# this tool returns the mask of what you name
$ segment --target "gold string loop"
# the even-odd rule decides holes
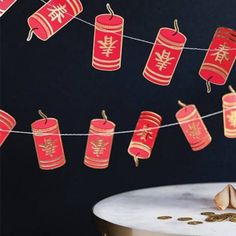
[[[102,116],[105,121],[104,123],[106,123],[108,120],[108,118],[106,114],[105,110],[102,110]]]
[[[37,28],[32,28],[31,30],[30,28],[26,41],[28,42],[32,39],[34,32]]]
[[[185,107],[187,105],[184,103],[180,100],[178,100],[178,104],[182,107]]]
[[[114,12],[111,7],[109,3],[108,4],[107,2],[106,7],[108,11],[111,15],[110,20],[112,19],[115,14],[114,13]]]
[[[230,92],[235,93],[236,93],[236,92],[230,84],[229,87],[228,87],[230,91]]]
[[[138,157],[139,153],[135,156],[134,157],[135,167],[139,167],[139,158]]]
[[[175,35],[180,32],[179,31],[178,21],[176,18],[174,21],[174,25],[175,33],[172,35]]]
[[[38,114],[44,119],[45,119],[45,125],[47,123],[48,117],[41,111],[43,110],[38,110]]]

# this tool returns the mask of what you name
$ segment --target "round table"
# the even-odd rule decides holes
[[[212,211],[216,213],[223,213],[215,208],[213,200],[215,195],[224,188],[227,183],[209,183],[204,184],[194,184],[156,187],[132,191],[112,196],[101,201],[94,206],[93,212],[96,218],[98,230],[105,236],[184,236],[188,235],[191,236],[195,235],[202,236],[232,236],[236,235],[236,224],[232,222],[224,222],[208,223],[203,220],[207,217],[201,215],[200,212]],[[203,221],[204,223],[200,225],[190,225],[185,222],[181,222],[176,219],[179,217],[191,217],[195,220]],[[157,216],[166,216],[171,215],[173,218],[169,220],[158,220]],[[228,209],[223,212],[229,212],[236,213],[236,209]],[[231,183],[235,186],[236,186],[236,183]]]

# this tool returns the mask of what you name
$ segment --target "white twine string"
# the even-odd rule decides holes
[[[208,114],[199,118],[197,118],[181,122],[177,122],[151,128],[146,129],[132,130],[121,131],[109,133],[83,133],[85,134],[78,133],[68,133],[60,134],[46,133],[42,133],[42,136],[50,135],[53,136],[72,136],[83,137],[97,135],[105,136],[110,135],[119,135],[124,134],[135,133],[149,130],[153,130],[166,128],[183,124],[190,122],[195,121],[202,119],[204,119],[215,116],[221,114],[225,111],[236,109],[236,106],[235,106],[223,110]],[[12,131],[0,129],[1,132],[8,132],[17,134],[28,135],[39,135],[39,133],[32,132],[18,131],[10,130]]]
[[[126,35],[123,35],[123,39],[124,38],[140,42],[152,45],[161,45],[163,44],[155,43],[154,43],[150,41],[143,39]],[[217,49],[210,49],[194,47],[183,47],[184,50],[201,51],[211,51],[213,52],[219,50]],[[82,19],[78,17],[68,13],[69,12],[64,13],[76,19],[77,20],[82,22],[90,26],[94,27],[96,26],[92,23],[88,21]],[[228,51],[235,51],[236,49],[236,48],[229,48]],[[38,0],[46,4],[47,2],[43,0]],[[49,4],[48,5],[52,7],[54,6],[50,4]],[[115,34],[118,34],[116,33],[112,32]],[[107,31],[109,31],[108,29]],[[120,35],[119,33],[118,35]]]

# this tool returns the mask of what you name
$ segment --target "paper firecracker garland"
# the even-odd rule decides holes
[[[185,136],[191,147],[193,151],[198,151],[203,149],[211,143],[212,139],[195,105],[186,105],[180,101],[178,101],[179,105],[183,107],[176,113],[176,117]]]
[[[62,141],[61,139],[59,127],[58,120],[54,118],[49,118],[43,113],[39,109],[39,115],[43,118],[32,123],[31,127],[32,127],[33,136],[39,165],[40,169],[45,170],[52,170],[58,168],[62,166],[66,163]]]
[[[47,40],[51,37],[58,31],[64,27],[67,24],[75,17],[80,14],[83,10],[83,7],[80,1],[81,0],[50,0],[36,12],[28,18],[28,22],[30,29],[29,35],[28,36],[27,41],[31,40],[31,39],[34,33],[39,39],[45,41]]]
[[[122,52],[123,42],[124,20],[121,16],[115,15],[109,4],[107,4],[107,8],[110,14],[102,14],[97,16],[95,20],[94,35],[93,50],[92,63],[93,67],[99,70],[107,71],[111,71],[118,70],[121,66]]]
[[[84,162],[85,165],[91,168],[98,169],[104,169],[108,167],[109,165],[110,158],[113,140],[115,127],[115,124],[107,119],[107,117],[104,110],[102,113],[103,119],[93,119],[90,124],[89,134],[85,153]]]
[[[15,119],[11,115],[4,111],[0,109],[0,147],[2,146],[4,142],[7,138],[13,128],[15,127],[16,123]]]
[[[18,0],[0,0],[0,18],[14,3]]]
[[[136,167],[138,167],[139,163],[139,159],[149,159],[159,131],[159,125],[160,127],[162,121],[162,117],[159,115],[153,112],[149,111],[142,111],[138,121],[132,138],[128,148],[128,152],[134,159]]]
[[[211,90],[210,84],[212,83],[218,85],[223,85],[225,84],[233,66],[235,62],[236,58],[236,50],[231,50],[236,48],[236,31],[232,29],[224,27],[219,27],[216,31],[208,50],[200,69],[199,74],[202,79],[206,80],[208,91],[209,93]]]
[[[223,96],[222,100],[223,104],[223,111],[224,129],[224,133],[227,138],[236,138],[236,91],[231,87],[233,86],[229,86],[229,89],[231,93],[229,93]]]
[[[177,19],[174,22],[175,29],[167,28],[161,28],[158,33],[153,47],[143,73],[143,75],[146,79],[155,84],[163,86],[166,86],[170,84],[172,78],[184,47],[187,40],[185,36],[181,32],[180,34]]]

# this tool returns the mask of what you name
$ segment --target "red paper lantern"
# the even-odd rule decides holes
[[[197,151],[201,150],[210,144],[212,139],[195,105],[189,105],[187,106],[179,101],[179,104],[184,107],[182,108],[176,113],[176,117],[185,136],[191,147],[193,151]]]
[[[93,52],[92,63],[93,67],[99,70],[106,71],[111,71],[118,70],[121,66],[122,48],[123,44],[123,40],[124,20],[121,16],[115,15],[111,8],[109,4],[106,5],[111,14],[106,14],[98,15],[95,20],[95,28],[94,35]]]
[[[0,18],[14,3],[18,0],[0,0]]]
[[[104,169],[108,167],[110,158],[111,150],[112,146],[115,127],[115,124],[112,122],[107,120],[106,116],[103,115],[105,119],[93,119],[90,124],[89,134],[87,142],[86,150],[84,160],[84,164],[89,167],[91,168],[98,169]]]
[[[207,81],[207,83],[212,83],[217,85],[221,85],[225,84],[232,68],[236,58],[236,50],[231,50],[232,48],[236,49],[236,32],[235,30],[223,27],[219,27],[216,31],[211,43],[207,52],[204,60],[199,71],[199,74],[201,78]]]
[[[176,68],[186,42],[186,36],[179,32],[177,21],[175,21],[175,29],[167,28],[162,28],[160,29],[156,38],[155,43],[153,47],[143,72],[143,76],[149,81],[158,85],[165,86],[169,85],[170,83]]]
[[[40,39],[44,41],[48,40],[53,35],[67,24],[75,17],[83,11],[83,7],[80,1],[81,0],[51,0],[48,2],[36,12],[28,18],[28,23],[31,30],[29,34],[28,41],[30,40],[33,34],[33,33]]]
[[[224,133],[227,138],[236,138],[236,93],[231,86],[229,86],[231,93],[229,93],[223,96],[222,100],[223,102],[223,111],[224,129]]]
[[[9,114],[2,110],[0,110],[0,148],[10,133],[13,128],[15,127],[16,123],[15,119]]]
[[[36,121],[31,125],[33,134],[34,141],[40,169],[45,170],[50,170],[58,168],[62,166],[66,163],[63,147],[62,141],[61,139],[59,127],[58,120],[54,118],[49,118],[45,117],[41,111],[39,114],[45,118]]]
[[[135,131],[132,138],[128,148],[128,153],[134,158],[136,166],[138,166],[138,160],[141,159],[146,159],[150,158],[152,150],[156,140],[159,130],[159,125],[160,127],[162,121],[162,117],[159,115],[153,112],[147,111],[142,111],[138,121],[136,125]]]

